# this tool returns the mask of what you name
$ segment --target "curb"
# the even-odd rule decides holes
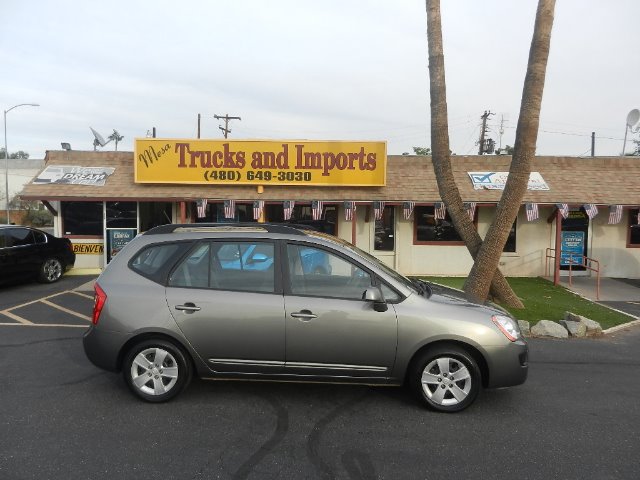
[[[632,321],[631,322],[615,326],[605,330],[604,329],[602,333],[606,335],[609,334],[615,333],[626,328],[631,327],[636,325],[640,325],[640,319]]]

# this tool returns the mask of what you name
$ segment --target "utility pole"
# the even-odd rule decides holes
[[[502,137],[504,133],[504,124],[505,120],[504,119],[504,115],[501,115],[500,129],[499,132],[499,151],[503,150],[502,149]]]
[[[482,126],[480,134],[478,155],[482,155],[488,151],[485,147],[485,136],[487,132],[487,120],[490,115],[495,115],[489,111],[485,111],[481,117],[482,121]]]
[[[595,132],[592,132],[591,137],[591,157],[594,157],[595,155]]]
[[[229,121],[232,120],[241,120],[241,117],[236,117],[230,116],[227,114],[223,115],[225,116],[214,115],[215,120],[216,119],[223,119],[225,122],[225,127],[219,126],[219,129],[223,131],[224,137],[226,139],[231,131],[228,127]]]

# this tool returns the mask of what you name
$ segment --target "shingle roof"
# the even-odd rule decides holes
[[[45,160],[47,165],[65,165],[115,167],[115,172],[107,180],[105,186],[62,185],[58,184],[27,184],[20,195],[25,199],[56,200],[193,200],[201,198],[216,199],[254,200],[259,199],[273,201],[285,200],[364,201],[378,200],[391,202],[407,200],[428,203],[440,200],[430,156],[388,156],[386,187],[327,187],[265,186],[264,193],[258,194],[255,185],[195,185],[173,184],[135,184],[133,171],[134,157],[132,152],[54,151],[48,151]],[[564,157],[535,157],[531,170],[539,172],[550,187],[550,191],[527,191],[523,202],[583,204],[581,203],[640,205],[640,157],[604,157],[586,158]],[[502,192],[494,190],[474,190],[467,171],[508,171],[511,156],[451,156],[453,171],[464,202],[496,203]]]

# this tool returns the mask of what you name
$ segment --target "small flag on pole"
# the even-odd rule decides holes
[[[471,220],[473,220],[475,216],[476,204],[475,202],[465,202],[464,204],[464,208]]]
[[[622,212],[623,210],[622,205],[610,205],[609,210],[609,215],[608,224],[616,224],[620,223],[622,216]]]
[[[436,202],[434,205],[434,219],[437,220],[444,220],[446,216],[446,208],[444,203],[442,202]]]
[[[322,220],[323,202],[321,201],[314,200],[316,201],[312,201],[312,217],[314,221]]]
[[[261,200],[257,200],[253,202],[253,216],[254,220],[259,220],[262,216],[263,211],[265,202]]]
[[[598,209],[596,205],[594,204],[584,204],[583,207],[589,219],[593,219],[598,213]]]
[[[568,217],[569,213],[569,211],[568,204],[564,203],[555,204],[560,213],[564,220],[565,219]]]
[[[345,215],[345,220],[348,221],[353,221],[354,215],[355,217],[356,207],[356,203],[353,201],[345,201],[344,203]]]
[[[525,207],[526,209],[526,216],[528,221],[534,221],[538,219],[539,217],[539,211],[538,204],[536,203],[526,203]]]
[[[235,200],[225,200],[224,203],[224,215],[226,219],[231,219],[235,218]]]
[[[375,201],[373,202],[374,212],[374,216],[375,220],[382,220],[383,216],[383,212],[385,207],[385,202],[379,201]]]
[[[415,202],[403,202],[403,209],[404,219],[407,220],[411,217],[413,210],[415,206]]]
[[[198,218],[204,218],[206,215],[207,199],[201,199],[197,201],[197,214]]]
[[[284,204],[284,219],[285,221],[289,221],[291,219],[295,204],[295,201],[285,201]]]

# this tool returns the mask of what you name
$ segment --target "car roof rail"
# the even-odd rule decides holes
[[[313,229],[305,225],[277,223],[240,222],[242,223],[199,223],[177,224],[168,224],[155,227],[144,233],[144,235],[167,234],[177,232],[263,232],[281,234],[305,235],[307,234],[303,231]]]

